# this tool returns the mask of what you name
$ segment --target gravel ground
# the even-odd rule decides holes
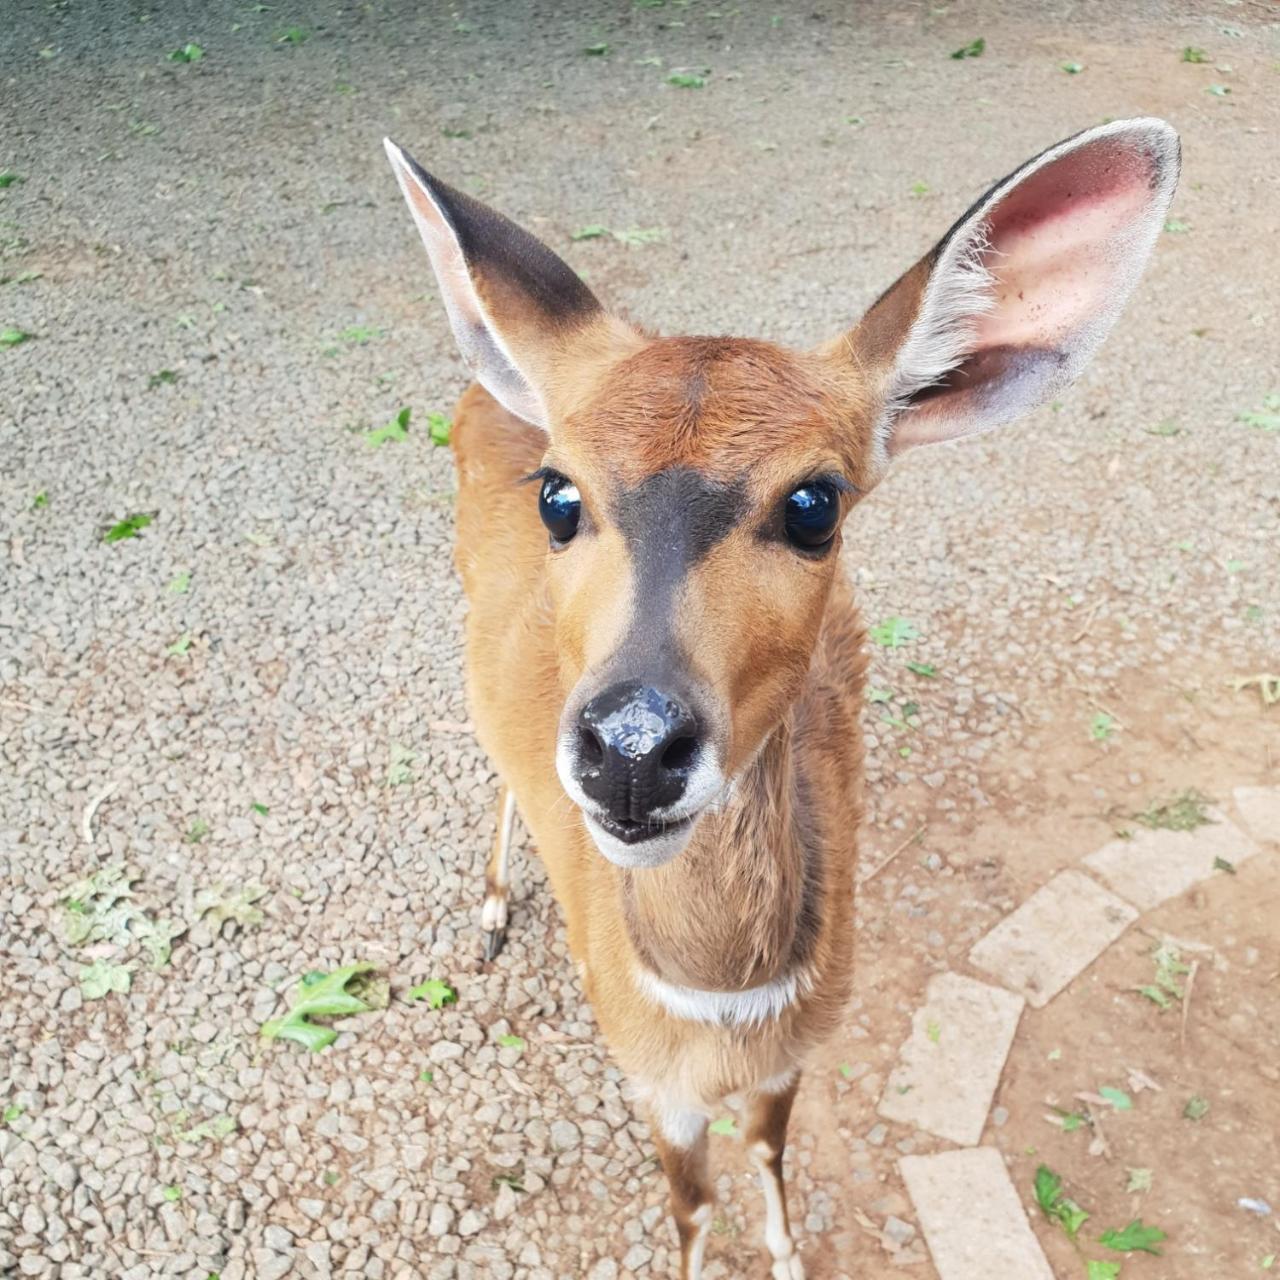
[[[0,1005],[0,1273],[74,1280],[104,1277],[619,1277],[669,1274],[675,1254],[647,1139],[594,1032],[537,862],[520,858],[510,945],[491,970],[478,967],[475,923],[494,808],[494,776],[466,729],[459,654],[462,600],[449,563],[452,465],[423,428],[465,385],[427,270],[378,142],[390,132],[430,168],[492,201],[546,238],[612,303],[659,327],[813,342],[847,323],[995,177],[1053,140],[1106,115],[1164,113],[1185,132],[1186,168],[1174,224],[1119,331],[1076,391],[1020,428],[947,453],[915,454],[858,514],[847,554],[873,621],[901,614],[922,633],[909,655],[946,676],[920,688],[915,748],[869,717],[872,861],[898,846],[924,795],[936,820],[979,831],[1003,769],[1031,776],[1059,733],[1080,736],[1116,691],[1165,682],[1229,700],[1228,678],[1275,668],[1280,642],[1280,435],[1237,419],[1280,389],[1276,371],[1280,23],[1264,3],[1062,3],[1000,18],[999,6],[663,5],[244,5],[10,1],[0,44],[0,166],[23,179],[0,190],[0,323],[34,336],[0,352],[0,854],[5,975]],[[258,1036],[301,974],[362,960],[388,978],[322,1055]],[[131,941],[67,935],[90,918],[63,905],[72,883],[124,862],[132,885]],[[830,1230],[848,1182],[800,1131],[790,1167],[805,1241]],[[757,1268],[758,1210],[729,1172],[707,1280]],[[878,1124],[851,1162],[877,1221],[906,1212]],[[130,990],[87,999],[80,979],[90,965],[129,967]],[[220,923],[207,894],[225,905],[258,884],[264,920]],[[570,239],[586,224],[664,232],[654,243]],[[458,1001],[434,1012],[406,997],[426,977],[450,981]],[[409,438],[374,447],[361,436],[409,406]],[[138,936],[165,920],[181,930],[158,968]],[[875,1075],[838,1087],[867,1128]],[[155,517],[138,537],[107,544],[102,531],[134,512]],[[902,686],[901,654],[881,652],[875,683]],[[675,68],[711,69],[698,91],[665,83]],[[851,1017],[851,1034],[868,1025],[874,982]],[[190,41],[205,55],[187,64],[167,56]],[[947,55],[982,34],[981,59]]]

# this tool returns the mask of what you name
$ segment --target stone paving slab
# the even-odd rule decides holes
[[[1005,987],[1022,993],[1035,1008],[1043,1007],[1119,937],[1139,913],[1129,903],[1111,893],[1077,870],[1067,870],[1052,879],[981,939],[970,952],[970,961],[975,967],[996,977]]]
[[[1085,858],[1083,863],[1100,876],[1113,890],[1142,911],[1149,911],[1215,875],[1214,860],[1219,857],[1237,865],[1257,852],[1257,848],[1249,837],[1219,812],[1209,810],[1211,822],[1191,832],[1138,828],[1129,839],[1113,840]]]
[[[1025,1003],[1020,995],[951,972],[935,975],[928,984],[925,1002],[914,1014],[911,1035],[904,1043],[877,1110],[882,1117],[910,1125],[964,1146],[979,1143],[990,1106]]]
[[[900,1161],[900,1168],[940,1280],[1055,1280],[1054,1274],[1035,1236],[1000,1153],[991,1147],[961,1149],[930,1156],[907,1156]]]
[[[1245,827],[1255,840],[1280,844],[1280,786],[1272,787],[1238,787],[1234,789],[1233,796],[1237,810]]]

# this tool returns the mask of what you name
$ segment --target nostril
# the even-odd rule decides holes
[[[697,739],[692,736],[681,736],[669,743],[663,752],[660,763],[662,769],[673,772],[687,770],[693,763],[698,751]]]
[[[603,764],[604,754],[602,745],[596,734],[590,729],[584,727],[578,729],[578,747],[579,759],[582,766],[588,768],[596,768]]]

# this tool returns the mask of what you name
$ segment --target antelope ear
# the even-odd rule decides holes
[[[558,356],[581,327],[604,315],[592,292],[563,261],[532,235],[486,205],[432,177],[388,138],[383,143],[430,258],[459,348],[477,380],[511,412],[544,430],[549,427],[548,395]]]
[[[1163,224],[1178,180],[1180,147],[1176,131],[1159,119],[1132,119],[1096,127],[1057,144],[999,182],[958,221],[931,252],[881,296],[851,333],[827,350],[828,358],[854,362],[878,393],[877,443],[881,462],[915,445],[963,437],[1005,424],[1049,398],[1080,372],[1115,322],[1135,286]]]

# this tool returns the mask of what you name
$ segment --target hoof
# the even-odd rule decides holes
[[[482,935],[483,941],[483,956],[486,963],[491,962],[500,954],[504,947],[506,939],[506,930],[505,926],[501,928],[483,931]]]
[[[773,1280],[805,1280],[805,1272],[799,1254],[794,1252],[789,1258],[775,1260],[772,1267],[772,1274]]]

